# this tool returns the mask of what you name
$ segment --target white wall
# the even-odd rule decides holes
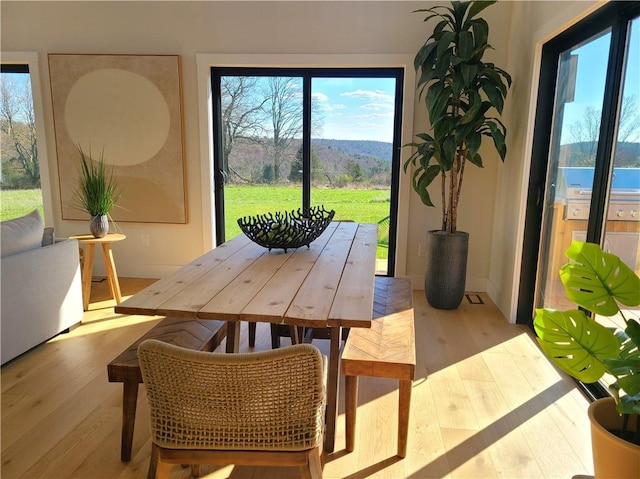
[[[524,230],[526,199],[530,169],[536,97],[542,45],[547,41],[605,3],[606,2],[583,1],[513,1],[512,18],[512,29],[508,39],[509,49],[506,69],[514,76],[514,83],[510,93],[510,98],[506,104],[504,119],[509,128],[508,160],[499,172],[493,228],[493,241],[490,254],[491,264],[487,291],[501,310],[510,321],[515,322]]]
[[[208,163],[200,96],[196,54],[351,55],[413,56],[430,32],[420,15],[410,13],[434,2],[375,1],[271,2],[16,2],[3,0],[0,4],[0,44],[3,52],[38,52],[55,226],[59,236],[82,232],[87,228],[82,222],[61,220],[57,168],[47,58],[47,53],[178,54],[182,56],[185,136],[189,218],[187,225],[119,224],[129,239],[113,247],[120,276],[161,277],[210,248],[207,205],[202,206],[209,193],[203,191],[203,166]],[[532,82],[536,43],[589,8],[593,2],[501,2],[482,12],[491,26],[490,42],[496,49],[488,53],[493,62],[511,72],[515,83],[506,104],[509,153],[504,166],[490,149],[485,149],[485,169],[468,168],[459,213],[459,228],[471,233],[467,290],[489,291],[505,314],[510,317],[515,303],[514,287],[519,266],[523,201],[526,188]],[[424,242],[427,230],[439,228],[440,209],[424,207],[405,181],[400,199],[406,235],[399,238],[400,270],[413,279],[415,287],[421,288],[425,259],[417,256],[419,243]],[[425,107],[416,100],[412,132],[426,130]],[[151,246],[141,246],[140,234],[149,234]]]

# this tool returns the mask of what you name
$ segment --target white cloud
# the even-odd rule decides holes
[[[391,103],[370,103],[362,105],[359,108],[367,110],[383,110],[393,109],[394,107],[395,106]]]
[[[363,90],[359,89],[354,91],[344,92],[339,95],[354,98],[361,98],[373,100],[393,102],[394,96],[386,93],[380,90]]]
[[[326,95],[326,94],[319,92],[315,92],[313,93],[312,94],[312,98],[320,102],[324,102],[322,103],[329,101],[329,96]]]

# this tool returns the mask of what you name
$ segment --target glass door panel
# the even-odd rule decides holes
[[[236,220],[241,217],[278,211],[288,211],[320,206],[336,212],[335,219],[379,224],[376,274],[393,274],[398,183],[400,170],[400,127],[403,75],[401,68],[230,68],[212,68],[214,136],[216,239],[217,245],[241,233]]]
[[[567,261],[564,252],[574,239],[584,241],[586,236],[599,135],[611,35],[609,31],[605,31],[561,53],[558,75],[546,185],[535,301],[535,308],[567,309],[573,306],[568,302],[558,275],[559,268]]]
[[[630,24],[627,46],[621,104],[618,116],[618,127],[613,159],[613,173],[609,187],[603,248],[607,251],[615,254],[636,273],[640,275],[640,103],[640,19],[636,18]],[[613,322],[619,327],[623,325],[622,318],[598,318],[599,321],[609,325]],[[628,308],[623,311],[626,317],[633,316],[638,317],[638,307],[630,309]]]
[[[376,274],[387,274],[388,269],[389,235],[393,154],[396,78],[336,77],[314,77],[312,81],[311,206],[323,205],[336,211],[336,219],[379,224]]]
[[[296,210],[302,206],[302,191],[299,185],[292,185],[289,181],[290,170],[301,141],[303,114],[302,77],[266,76],[222,76],[221,81],[221,100],[222,134],[223,139],[221,173],[222,181],[217,185],[224,190],[224,239],[228,240],[241,233],[237,223],[237,218],[270,212]]]

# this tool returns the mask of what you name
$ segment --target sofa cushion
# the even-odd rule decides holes
[[[43,239],[44,226],[38,210],[34,211],[22,217],[4,221],[0,223],[0,256],[4,257],[40,247]]]
[[[55,243],[55,237],[54,228],[52,227],[45,227],[43,233],[41,246],[47,246],[51,245]]]

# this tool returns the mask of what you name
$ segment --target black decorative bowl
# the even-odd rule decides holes
[[[335,210],[328,211],[321,207],[312,207],[305,216],[299,208],[297,211],[269,213],[252,217],[239,218],[237,222],[243,233],[254,242],[269,249],[280,248],[286,250],[303,246],[307,246],[322,234],[334,217]]]

